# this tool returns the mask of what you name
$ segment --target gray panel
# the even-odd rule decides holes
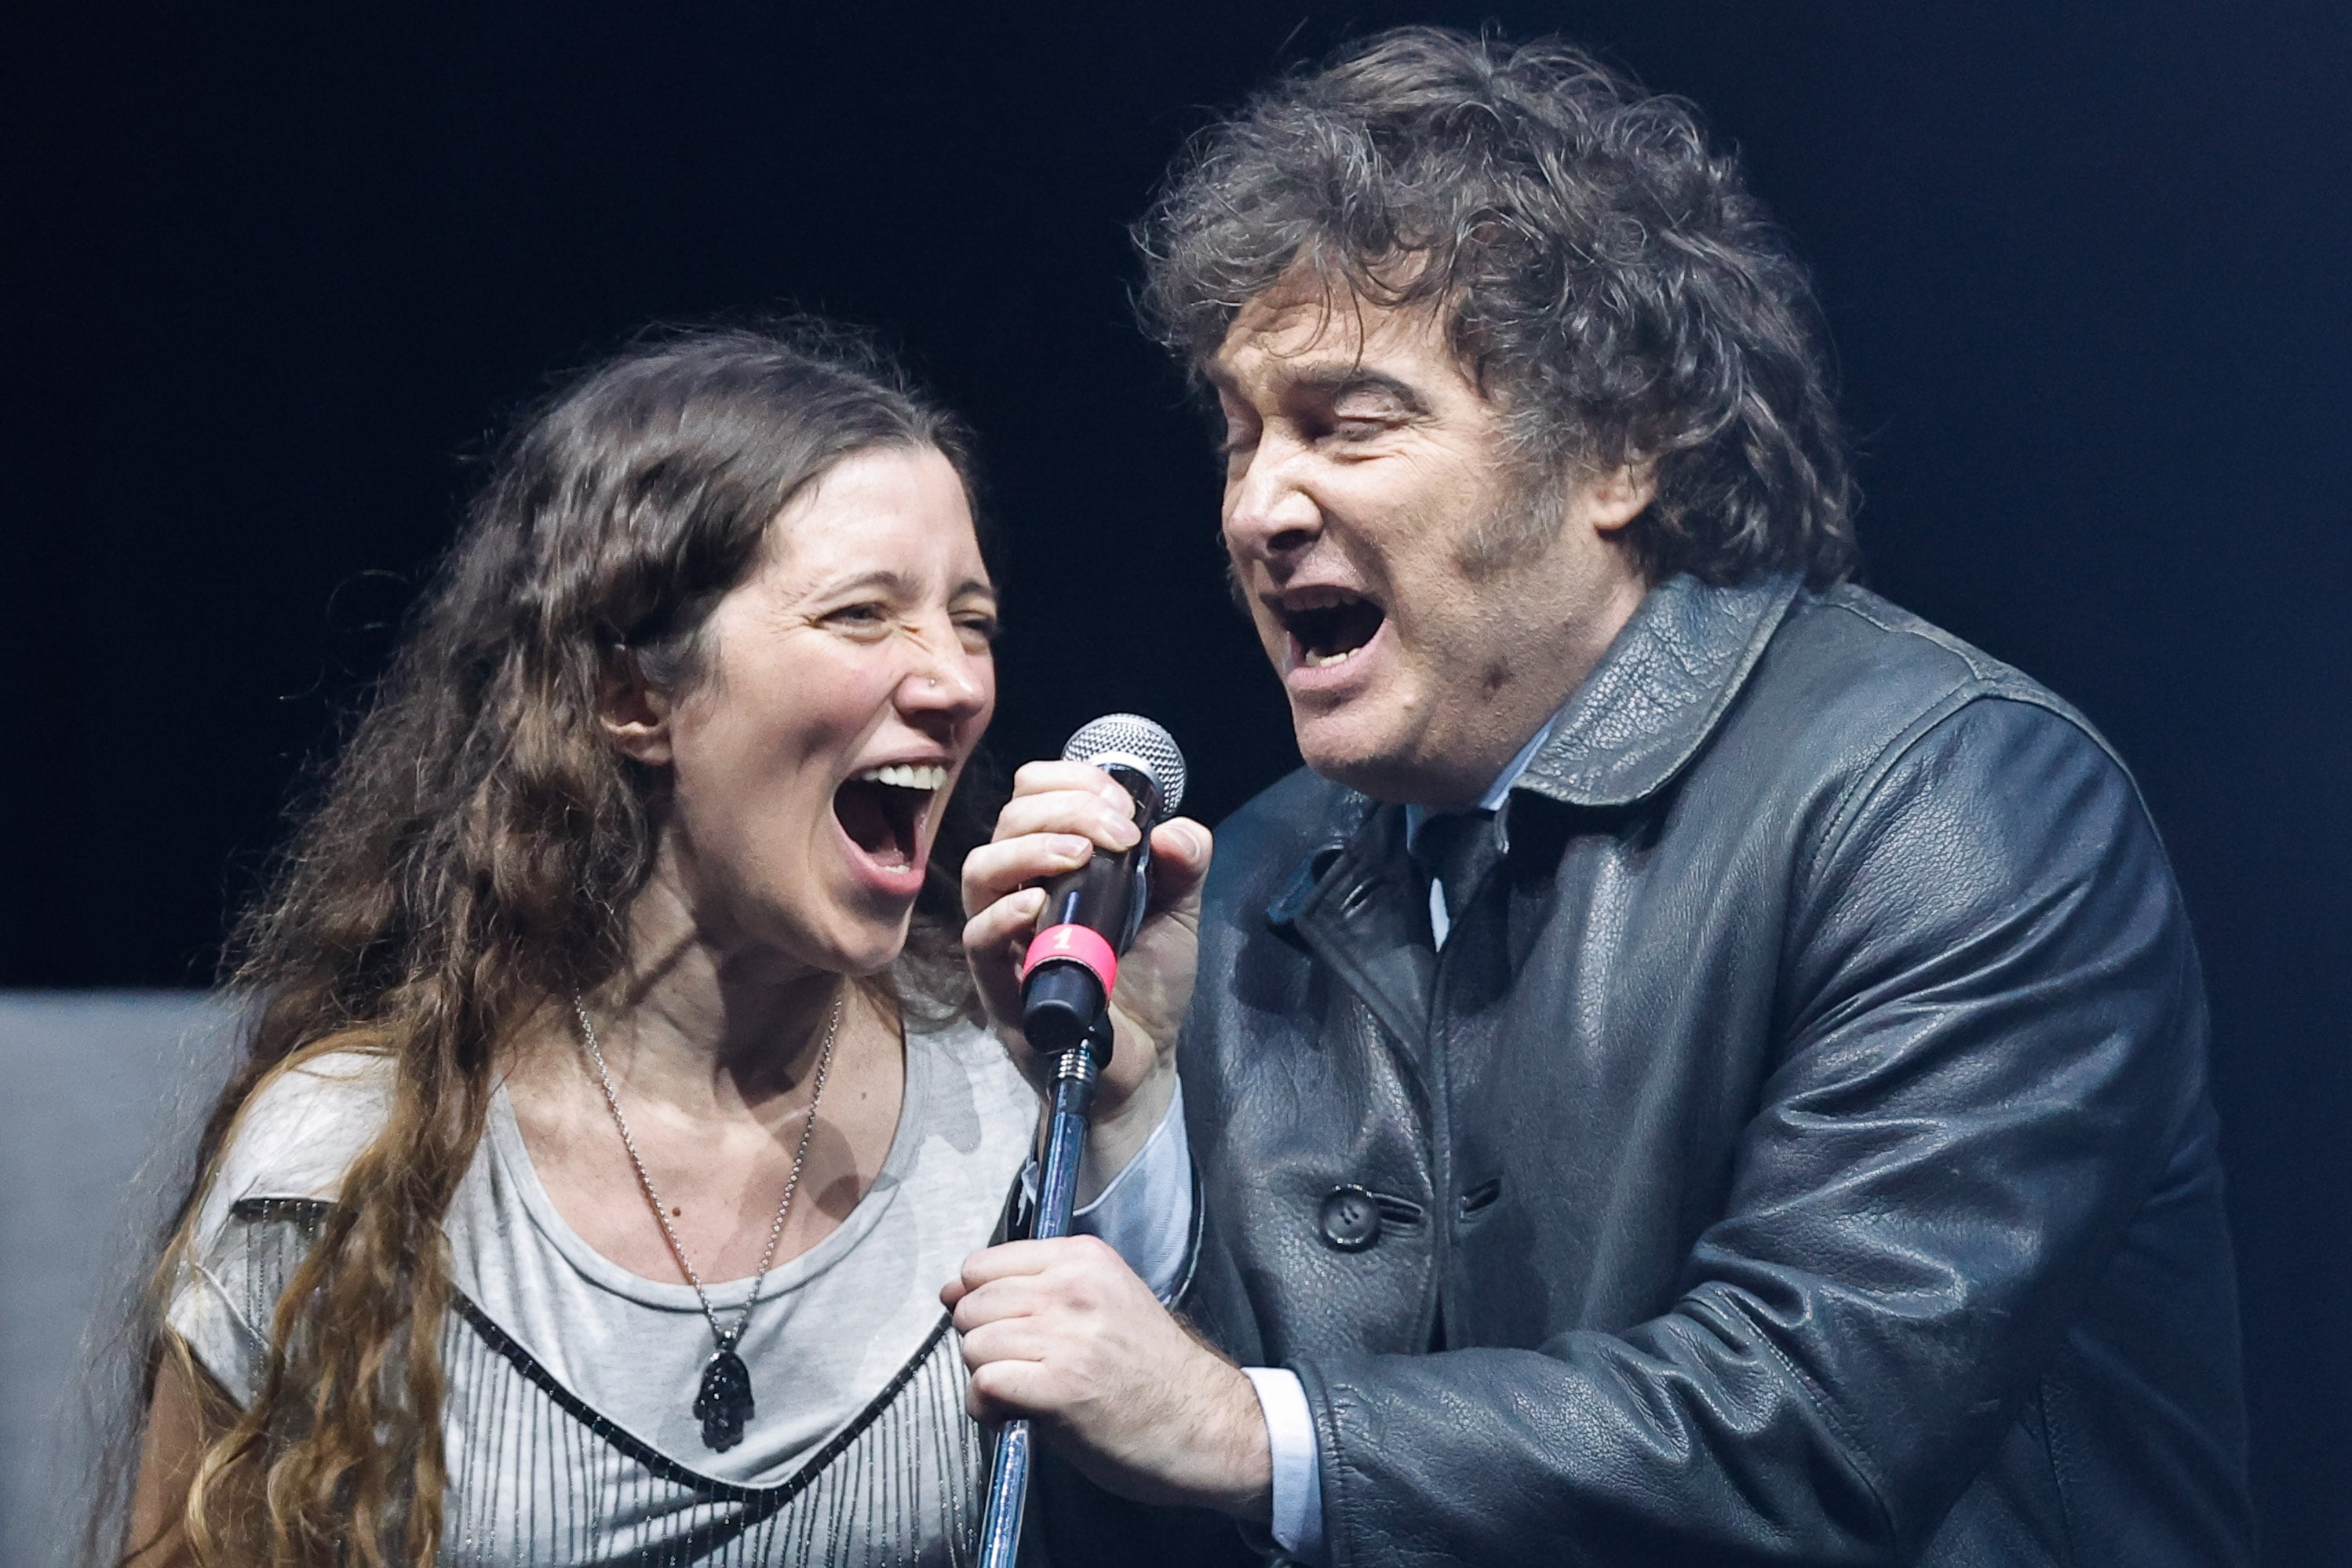
[[[162,1215],[185,1179],[195,1130],[226,1064],[227,1010],[202,993],[0,993],[0,1568],[47,1568],[69,1561],[80,1523],[91,1459],[89,1411],[123,1358],[107,1358],[92,1341],[121,1326]],[[94,1353],[106,1364],[96,1378],[89,1373]]]

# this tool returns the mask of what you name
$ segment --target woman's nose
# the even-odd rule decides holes
[[[919,661],[901,680],[898,692],[898,706],[912,719],[925,717],[957,721],[986,708],[992,700],[992,682],[986,658],[977,659],[952,649]]]

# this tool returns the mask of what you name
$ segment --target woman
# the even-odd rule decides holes
[[[984,1454],[937,1289],[995,1230],[1035,1124],[1035,1098],[973,1016],[955,941],[954,857],[935,857],[957,784],[992,710],[995,600],[973,527],[964,436],[869,353],[814,331],[682,336],[630,352],[555,399],[510,442],[373,705],[247,929],[239,986],[254,1002],[247,1057],[211,1116],[197,1180],[164,1255],[130,1562],[483,1563],[950,1560],[975,1533]]]

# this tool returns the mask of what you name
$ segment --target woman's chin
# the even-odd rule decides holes
[[[904,950],[911,921],[912,898],[886,903],[865,900],[837,909],[820,942],[824,954],[821,966],[852,977],[865,977],[888,969]]]

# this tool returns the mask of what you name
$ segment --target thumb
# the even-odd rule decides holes
[[[1152,832],[1153,887],[1151,902],[1154,908],[1166,908],[1185,902],[1196,895],[1210,868],[1213,851],[1213,836],[1206,826],[1194,819],[1177,817],[1159,825]]]

